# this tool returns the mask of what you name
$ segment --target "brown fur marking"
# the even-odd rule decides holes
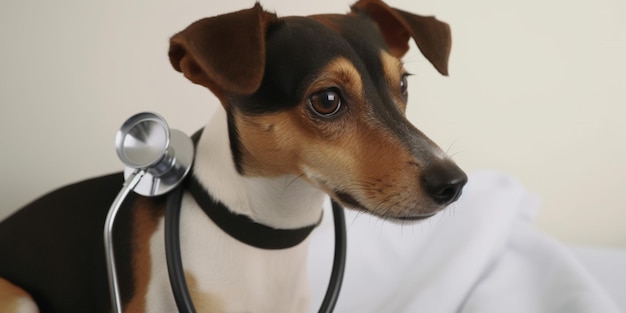
[[[318,164],[316,170],[325,181],[327,191],[332,194],[336,191],[348,192],[368,209],[374,210],[381,215],[390,215],[394,216],[407,215],[409,211],[413,212],[419,205],[413,202],[420,197],[419,175],[418,168],[412,165],[412,156],[397,139],[364,112],[360,117],[355,117],[353,123],[350,127],[354,131],[349,131],[332,143],[318,144],[311,148],[311,164]],[[332,175],[342,170],[346,175]]]
[[[433,208],[424,202],[425,196],[420,185],[420,169],[411,152],[397,136],[376,115],[366,97],[359,72],[349,60],[341,57],[329,63],[312,82],[305,94],[309,95],[328,88],[340,88],[344,100],[342,111],[332,118],[320,118],[310,111],[307,98],[299,105],[289,110],[271,114],[247,116],[235,111],[235,120],[244,151],[243,156],[244,172],[248,175],[274,176],[288,174],[300,176],[331,194],[338,191],[348,193],[366,208],[380,215],[392,217],[410,216],[416,213],[429,213]],[[401,114],[406,105],[400,92],[400,81],[404,72],[401,61],[385,52],[381,52],[384,74],[391,90],[397,90],[393,97]],[[397,122],[409,124],[405,119]],[[345,175],[335,175],[342,171]]]
[[[182,73],[193,82],[207,87],[222,100],[224,96],[230,93],[243,94],[251,94],[258,88],[262,81],[265,64],[265,38],[268,26],[277,19],[275,14],[264,11],[258,2],[253,8],[225,14],[210,18],[202,19],[193,23],[184,30],[172,37],[169,50],[170,61],[174,68]]]
[[[0,308],[2,308],[2,312],[10,313],[13,312],[18,312],[18,309],[20,309],[20,300],[24,299],[26,300],[33,301],[29,294],[22,289],[6,280],[0,277]]]
[[[343,132],[337,131],[343,123],[339,122],[332,125],[315,119],[308,109],[308,95],[301,104],[290,110],[276,113],[254,116],[247,116],[235,111],[235,118],[240,139],[245,150],[243,159],[244,171],[247,175],[277,176],[287,174],[299,175],[303,173],[302,168],[302,154],[307,150],[306,146],[315,141],[327,141],[332,140]],[[320,74],[309,87],[305,94],[309,95],[321,90],[334,87],[339,87],[345,96],[353,99],[362,98],[363,94],[362,80],[358,72],[351,62],[344,58],[337,58],[320,71]]]
[[[321,76],[331,76],[314,82],[309,90],[314,91],[319,89],[318,83],[340,78],[335,81],[338,86],[342,86],[348,107],[348,116],[337,120],[308,126],[302,130],[307,139],[300,149],[302,154],[301,167],[316,171],[319,179],[316,184],[331,194],[338,190],[349,193],[369,209],[377,210],[378,214],[395,216],[410,215],[416,208],[427,207],[419,202],[425,197],[421,193],[422,189],[419,184],[419,169],[415,164],[413,157],[400,140],[393,135],[379,120],[367,102],[358,72],[350,62],[344,59],[337,59],[324,70],[329,72]],[[392,95],[400,111],[404,112],[407,105],[400,92],[400,81],[405,71],[400,60],[381,50],[381,57],[384,69],[385,78],[391,90],[398,90]],[[346,175],[336,176],[337,171],[343,171]]]
[[[196,279],[194,275],[186,271],[185,276],[191,297],[195,308],[197,312],[214,313],[224,313],[224,307],[222,302],[220,298],[205,292],[202,292],[199,287]]]
[[[407,73],[403,66],[401,60],[384,51],[381,51],[380,56],[383,65],[383,69],[385,73],[386,80],[390,87],[390,91],[391,90],[397,91],[392,93],[395,102],[401,109],[404,113],[406,110],[406,105],[407,107],[406,99],[403,99],[400,93],[402,76]]]
[[[154,203],[151,199],[145,198],[139,198],[133,210],[133,233],[132,244],[134,253],[132,258],[134,285],[135,293],[126,307],[125,312],[145,312],[146,308],[146,298],[150,279],[151,265],[150,240],[157,228],[160,221],[164,214],[164,206],[155,207]]]

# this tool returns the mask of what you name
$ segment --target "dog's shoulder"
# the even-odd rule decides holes
[[[57,189],[31,202],[0,223],[0,276],[21,287],[31,294],[41,308],[64,312],[71,308],[84,308],[88,311],[95,307],[101,307],[105,312],[108,305],[108,298],[103,239],[104,222],[110,206],[123,186],[124,178],[122,173],[115,173],[81,181]],[[142,217],[149,207],[162,207],[163,198],[144,198],[131,192],[124,202],[116,219],[114,234],[118,271],[122,277],[132,277],[133,239],[137,216]],[[128,300],[133,293],[134,283],[125,279],[121,283],[123,300]],[[71,306],[64,299],[70,294],[74,295]],[[155,210],[155,215],[160,215],[162,210]],[[149,214],[149,220],[155,219]]]
[[[4,238],[2,234],[12,229],[25,227],[32,230],[45,224],[55,223],[54,221],[66,217],[71,219],[90,215],[99,216],[105,216],[108,208],[121,188],[124,179],[122,173],[114,173],[74,183],[61,187],[42,196],[31,202],[18,210],[4,220],[0,222],[0,238]]]

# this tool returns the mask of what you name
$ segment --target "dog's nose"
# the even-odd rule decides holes
[[[429,196],[437,203],[443,205],[449,204],[457,200],[461,195],[463,186],[466,184],[468,179],[466,174],[454,163],[452,161],[446,160],[430,165],[422,171],[422,178],[424,187]]]

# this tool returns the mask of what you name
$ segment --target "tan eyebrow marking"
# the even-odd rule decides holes
[[[361,75],[354,65],[349,60],[344,57],[338,57],[326,65],[320,72],[320,75],[315,80],[307,89],[307,94],[330,87],[333,85],[340,87],[348,92],[358,95],[363,95],[363,88]]]
[[[386,80],[389,85],[391,90],[396,92],[391,93],[393,97],[395,102],[403,111],[406,109],[406,105],[405,100],[401,98],[399,92],[402,75],[406,73],[406,71],[401,60],[393,56],[385,51],[381,50],[380,56]]]

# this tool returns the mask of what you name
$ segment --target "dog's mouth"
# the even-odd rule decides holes
[[[380,217],[391,221],[406,222],[415,222],[427,219],[437,214],[441,210],[437,210],[430,212],[417,212],[414,214],[392,214],[368,209],[365,205],[361,204],[356,198],[346,192],[336,191],[334,193],[335,195],[341,203],[351,208],[379,216]]]
[[[410,221],[408,222],[415,221],[419,221],[430,218],[437,214],[439,212],[433,212],[431,213],[418,215],[412,216],[405,216],[395,217],[391,217],[391,219],[394,219],[402,221]]]

